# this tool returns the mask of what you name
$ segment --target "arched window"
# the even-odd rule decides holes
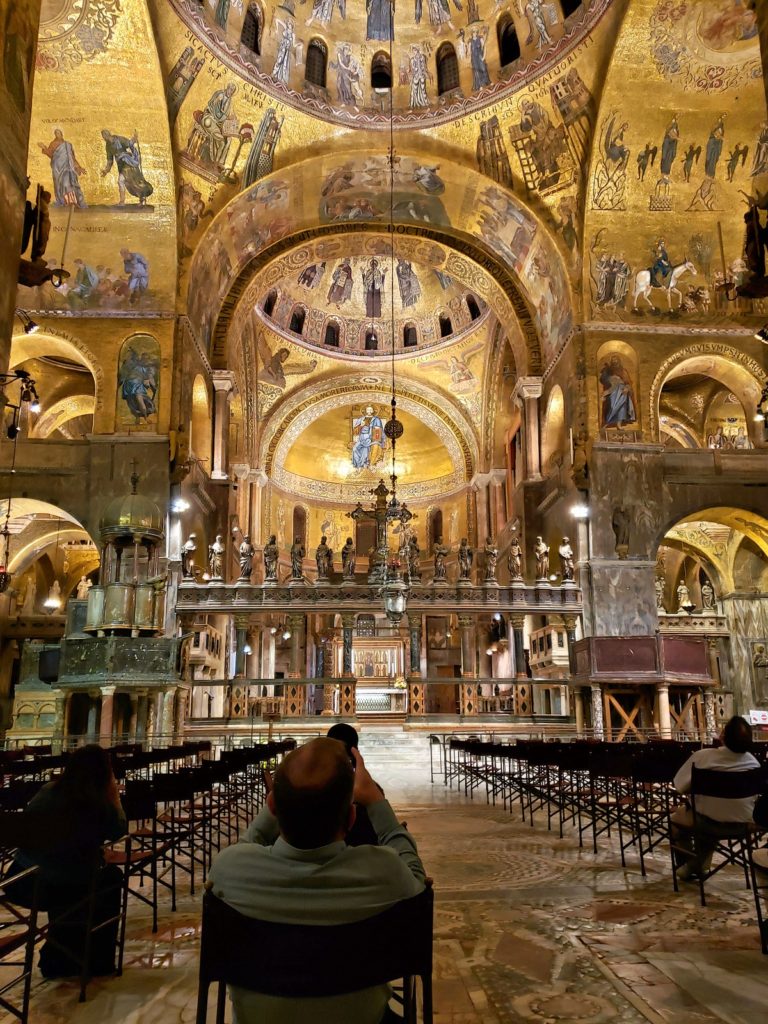
[[[501,67],[509,65],[518,59],[521,55],[521,48],[515,27],[510,16],[506,14],[499,19],[497,26],[497,35]]]
[[[293,531],[292,535],[294,540],[298,540],[302,545],[306,547],[306,539],[307,517],[305,508],[299,505],[295,505],[293,512]]]
[[[479,318],[481,314],[479,304],[473,295],[470,294],[466,296],[467,308],[471,318],[473,321]]]
[[[292,313],[289,328],[289,330],[297,334],[302,334],[306,315],[306,312],[304,308],[300,306],[296,306]]]
[[[327,345],[339,348],[339,328],[337,323],[331,321],[327,323],[325,328],[324,343]]]
[[[305,80],[324,89],[326,85],[326,76],[327,50],[324,43],[317,39],[313,39],[309,44],[307,51],[305,66]]]
[[[252,2],[248,7],[243,24],[241,35],[241,45],[257,55],[260,55],[262,15],[259,6]]]
[[[430,552],[433,545],[436,543],[437,539],[443,537],[443,517],[441,509],[433,509],[429,511],[428,522],[428,537]]]
[[[263,311],[265,315],[271,317],[277,302],[277,291],[273,289],[269,291],[263,302]]]
[[[449,43],[443,43],[437,51],[436,60],[438,95],[442,95],[460,86],[459,69],[457,57],[453,46]]]
[[[582,6],[582,0],[561,0],[562,11],[564,19],[577,12]]]
[[[364,345],[365,351],[374,351],[378,349],[378,337],[376,331],[372,329],[366,330]]]
[[[439,319],[440,336],[442,338],[450,336],[453,332],[452,324],[450,318],[444,314],[440,314]]]
[[[417,331],[416,327],[412,324],[408,324],[404,327],[403,334],[403,347],[416,347],[418,342]]]
[[[374,55],[371,66],[371,87],[374,89],[388,90],[392,88],[392,70],[389,55],[383,52],[379,52]]]

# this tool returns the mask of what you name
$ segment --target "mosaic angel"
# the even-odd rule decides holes
[[[290,77],[292,57],[298,65],[303,64],[303,42],[296,39],[293,21],[289,19],[285,20],[275,17],[276,30],[282,30],[271,77],[287,85]]]

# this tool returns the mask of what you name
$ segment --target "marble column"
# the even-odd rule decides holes
[[[304,635],[305,625],[305,615],[290,615],[287,620],[291,633],[290,673],[288,678],[304,678],[305,672],[302,663],[302,643]]]
[[[705,689],[703,696],[704,714],[706,730],[705,742],[710,742],[717,736],[718,732],[716,720],[715,703],[715,693],[710,689]]]
[[[581,736],[584,732],[584,712],[583,687],[577,687],[572,690],[576,733]]]
[[[563,620],[566,632],[568,648],[569,672],[571,676],[576,675],[576,662],[575,658],[574,645],[576,641],[576,628],[577,620],[575,616],[568,615],[564,615]]]
[[[663,683],[657,683],[656,688],[659,733],[662,739],[672,739],[672,727],[669,697],[669,688],[667,684]]]
[[[491,487],[493,514],[492,519],[491,535],[497,537],[505,529],[507,518],[505,504],[506,470],[494,470],[491,475]]]
[[[542,381],[540,377],[522,377],[517,380],[512,397],[523,409],[523,414],[526,454],[526,479],[541,479],[540,445],[539,414],[539,401],[542,391]]]
[[[211,480],[228,480],[228,449],[230,418],[229,404],[230,396],[234,386],[234,375],[231,371],[221,370],[213,370],[212,375],[212,381],[214,389],[214,424],[213,457]]]
[[[476,674],[475,671],[475,654],[472,639],[472,629],[474,625],[474,620],[471,616],[463,615],[458,615],[458,624],[460,629],[461,645],[461,654],[462,676],[465,678],[474,678]]]
[[[138,699],[137,723],[135,737],[136,742],[142,742],[146,740],[148,733],[148,727],[149,705],[147,693],[139,693]]]
[[[245,646],[247,642],[248,630],[248,619],[238,616],[235,620],[235,671],[234,673],[236,678],[243,678],[245,674]]]
[[[603,696],[600,684],[591,684],[591,691],[592,715],[593,735],[595,739],[605,739],[605,729],[603,709]]]
[[[413,615],[409,617],[409,630],[410,646],[409,650],[410,660],[410,677],[416,677],[420,676],[421,653],[422,637],[422,625],[421,616]]]
[[[173,687],[164,692],[163,698],[162,719],[162,732],[168,744],[173,743],[175,722],[174,717],[174,699],[177,692],[177,688]]]
[[[346,614],[342,616],[343,656],[343,676],[352,676],[352,651],[353,633],[355,621],[355,616],[350,614]]]
[[[91,704],[88,711],[87,722],[87,734],[88,742],[95,742],[97,733],[98,705],[99,695],[89,694],[91,700]]]
[[[128,731],[128,742],[135,742],[137,737],[138,716],[139,708],[139,695],[132,691],[129,696],[131,710]]]
[[[101,711],[99,731],[99,740],[102,745],[109,746],[112,742],[114,702],[115,686],[103,686],[101,689]]]
[[[52,738],[55,744],[63,743],[67,733],[67,717],[70,694],[66,693],[62,693],[55,698],[55,718]]]
[[[153,745],[158,741],[161,736],[162,732],[163,709],[164,693],[158,690],[151,695],[150,702],[150,735]]]
[[[250,536],[254,545],[262,545],[266,539],[262,537],[262,508],[263,490],[268,481],[266,474],[263,469],[250,469],[248,476],[248,480],[251,487],[250,512]]]
[[[525,619],[525,615],[510,615],[510,622],[512,626],[513,634],[514,661],[515,679],[527,679],[525,660],[524,633]]]
[[[323,705],[322,716],[333,716],[335,712],[334,706],[335,684],[328,679],[326,679],[323,685]]]

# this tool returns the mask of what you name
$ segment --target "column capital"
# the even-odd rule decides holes
[[[107,697],[114,696],[117,688],[115,685],[108,685],[100,687],[100,692],[102,697]]]
[[[527,376],[518,378],[512,393],[512,398],[513,402],[521,402],[527,399],[538,399],[542,393],[542,377]]]
[[[472,489],[477,491],[486,486],[492,481],[492,473],[475,473],[470,481],[470,486]]]
[[[510,622],[514,629],[523,629],[525,625],[526,614],[510,614],[508,617]]]
[[[492,469],[488,474],[490,482],[494,487],[500,487],[506,484],[507,476],[507,469]]]
[[[356,616],[353,614],[342,614],[342,625],[344,629],[350,629],[354,628]]]
[[[234,390],[235,386],[235,376],[233,372],[228,370],[213,370],[211,373],[211,379],[213,387],[215,391],[228,393]]]
[[[577,616],[571,615],[563,615],[563,622],[567,631],[574,631],[576,627],[577,623]]]
[[[248,477],[248,482],[256,485],[259,487],[263,487],[268,483],[269,478],[263,468],[253,468],[249,470]]]
[[[244,629],[248,629],[250,625],[250,616],[245,614],[236,614],[234,617],[235,626],[237,630]]]
[[[287,618],[288,625],[291,627],[292,631],[303,629],[305,625],[306,616],[303,614],[292,613]]]
[[[463,629],[471,628],[475,622],[475,617],[469,615],[459,614],[457,618],[459,627]]]

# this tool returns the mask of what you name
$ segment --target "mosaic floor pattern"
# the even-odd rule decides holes
[[[708,884],[708,906],[699,908],[697,887],[688,884],[678,896],[673,892],[668,861],[661,855],[651,859],[646,880],[630,851],[625,869],[614,847],[603,837],[596,857],[567,834],[563,840],[546,830],[546,817],[533,828],[501,809],[445,789],[441,780],[430,785],[426,750],[411,745],[403,758],[385,746],[370,748],[369,765],[416,839],[436,892],[434,993],[436,1024],[630,1024],[647,1020],[657,1024],[757,1024],[768,1019],[768,960],[760,952],[752,898],[738,873],[723,873]],[[136,1024],[186,1024],[195,1020],[198,900],[183,896],[176,914],[163,907],[158,935],[151,935],[149,916],[131,904],[124,977],[93,981],[86,1004],[78,1004],[75,983],[34,981],[30,1024],[105,1024],[108,1020]]]

